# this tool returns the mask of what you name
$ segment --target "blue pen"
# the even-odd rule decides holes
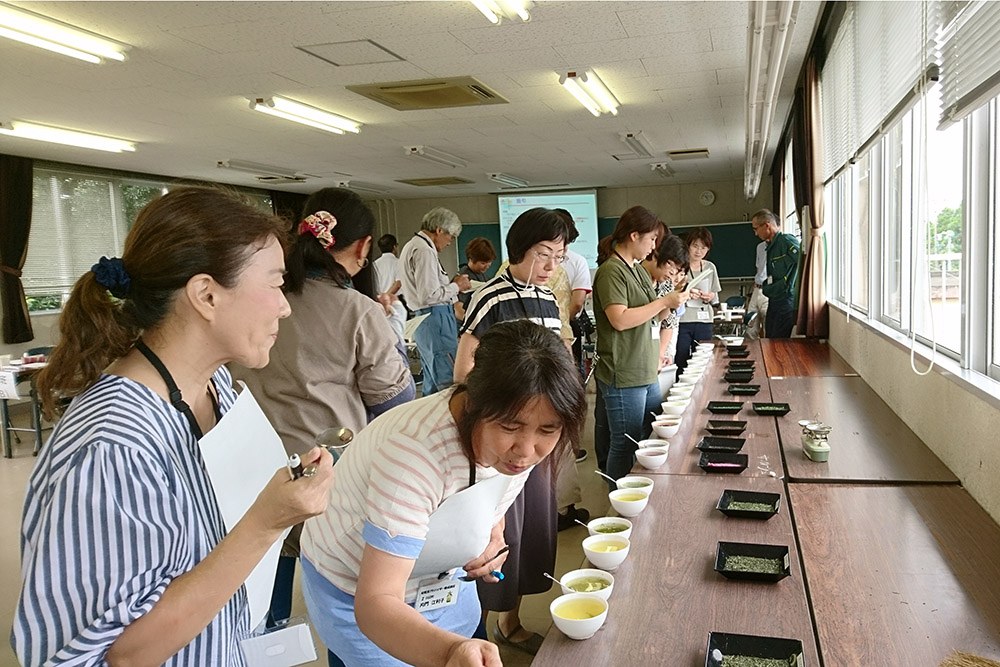
[[[503,572],[495,570],[494,570],[489,573],[501,581],[505,579],[505,576]]]

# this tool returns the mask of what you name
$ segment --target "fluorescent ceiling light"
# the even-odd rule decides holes
[[[603,113],[609,113],[613,115],[617,115],[620,103],[594,72],[590,70],[584,71],[570,71],[560,75],[560,84],[569,92],[595,116],[599,116]]]
[[[4,3],[0,3],[0,36],[75,58],[100,65],[106,58],[124,62],[128,46],[93,33],[47,17]]]
[[[358,192],[365,192],[380,195],[384,195],[388,194],[388,191],[374,184],[370,184],[358,181],[341,180],[336,183],[336,187],[348,189]]]
[[[416,146],[404,146],[405,154],[413,157],[417,157],[435,163],[454,168],[463,168],[467,166],[467,162],[461,158],[440,150],[427,146],[420,145]]]
[[[0,124],[0,133],[20,138],[36,140],[116,153],[127,152],[134,152],[137,145],[133,142],[115,138],[60,128],[18,121],[13,121],[8,124]]]
[[[292,100],[277,96],[267,98],[252,98],[250,102],[250,109],[333,133],[342,135],[346,132],[359,133],[361,124],[350,119]]]
[[[217,167],[248,173],[257,176],[270,176],[288,179],[295,179],[300,178],[299,173],[295,170],[283,167],[264,164],[246,160],[231,159],[217,161]]]
[[[653,172],[663,178],[669,178],[674,176],[674,171],[668,163],[664,162],[657,162],[649,165]]]
[[[655,151],[653,147],[649,141],[641,131],[635,132],[625,132],[620,134],[620,138],[623,143],[639,157],[652,157]]]
[[[521,188],[529,186],[529,182],[523,179],[508,174],[500,173],[488,173],[487,175],[489,179],[503,186],[514,188]]]
[[[749,9],[747,74],[746,81],[746,127],[744,193],[748,201],[756,197],[765,161],[771,125],[775,114],[780,87],[789,53],[792,35],[797,13],[798,0],[759,0],[750,4]]]
[[[469,0],[492,24],[499,25],[504,17],[510,20],[517,18],[526,23],[531,19],[528,9],[534,4],[529,0]]]

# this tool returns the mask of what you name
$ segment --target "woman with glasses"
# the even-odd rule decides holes
[[[706,227],[699,227],[688,233],[685,239],[688,245],[689,267],[686,275],[690,296],[680,322],[675,362],[680,372],[684,369],[698,341],[711,340],[713,335],[712,324],[714,320],[714,306],[719,304],[718,294],[721,289],[717,269],[713,263],[705,259],[712,247],[712,234]],[[691,281],[702,276],[696,284]]]
[[[461,382],[473,369],[473,356],[484,334],[499,322],[527,319],[560,334],[561,322],[555,296],[545,285],[564,259],[568,229],[564,217],[551,209],[535,208],[524,212],[515,220],[505,239],[510,264],[474,294],[461,329],[455,372],[456,381]],[[496,641],[535,654],[540,646],[542,637],[523,628],[519,616],[520,596],[546,592],[552,585],[542,574],[554,568],[557,537],[557,514],[553,464],[533,469],[523,491],[507,512],[504,539],[510,550],[504,570],[505,578],[501,583],[480,586],[480,600],[484,610],[501,612],[494,635]],[[571,353],[566,349],[567,360]]]
[[[651,256],[642,262],[643,267],[650,276],[657,296],[662,297],[675,291],[682,285],[687,267],[688,257],[687,247],[681,238],[668,232]],[[678,309],[672,311],[660,321],[659,338],[660,343],[659,354],[659,363],[661,368],[672,363],[676,352],[678,326],[685,307],[681,305]]]
[[[638,264],[654,250],[662,224],[655,214],[637,205],[624,212],[611,236],[602,240],[604,260],[597,270],[594,281],[594,308],[598,334],[596,375],[610,433],[609,450],[606,465],[608,475],[617,480],[631,471],[636,447],[626,436],[638,441],[650,433],[651,413],[659,408],[661,394],[657,380],[659,340],[659,321],[686,300],[688,294],[675,292],[657,297],[649,276]]]

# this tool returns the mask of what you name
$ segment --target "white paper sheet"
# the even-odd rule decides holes
[[[214,428],[198,442],[227,531],[231,531],[247,511],[279,467],[287,465],[287,457],[281,441],[245,384],[239,381],[241,392],[234,405]],[[269,607],[283,535],[268,551],[245,581],[251,616],[251,627],[256,627],[264,619]]]
[[[404,328],[404,340],[408,342],[413,342],[413,337],[417,328],[429,315],[429,314],[416,316],[406,321]]]

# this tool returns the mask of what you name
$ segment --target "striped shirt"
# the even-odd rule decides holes
[[[338,462],[327,509],[323,515],[306,521],[301,538],[302,553],[323,576],[339,589],[353,596],[356,592],[362,556],[366,544],[400,557],[416,560],[422,549],[432,513],[449,497],[469,487],[469,461],[461,447],[457,426],[448,406],[453,391],[443,391],[398,407],[377,418],[359,433]],[[510,477],[510,483],[496,510],[494,522],[498,522],[521,490],[531,470]],[[418,576],[407,581],[405,601],[412,604],[421,580]],[[476,465],[476,480],[482,481],[502,474],[494,469]]]
[[[526,285],[515,280],[508,269],[500,272],[475,293],[466,314],[465,320],[459,330],[459,335],[469,333],[480,339],[490,327],[500,322],[522,319],[526,319],[550,329],[557,334],[561,334],[561,324],[558,304],[552,292],[545,287],[534,285]]]
[[[146,386],[119,376],[105,375],[73,401],[40,454],[27,488],[21,537],[23,587],[14,619],[12,643],[23,665],[104,665],[109,648],[126,626],[150,611],[173,580],[202,561],[227,533],[195,438],[185,417]],[[171,666],[237,666],[245,664],[238,642],[251,632],[246,592],[242,586],[210,624],[197,637],[164,663]],[[220,368],[213,377],[223,414],[231,408],[236,397],[228,370]]]

